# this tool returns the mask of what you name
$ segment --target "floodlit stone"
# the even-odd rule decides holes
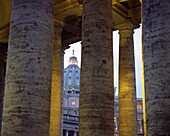
[[[64,53],[62,50],[61,40],[61,36],[62,28],[64,24],[63,23],[59,21],[55,21],[54,28],[54,37],[53,54],[53,63],[52,80],[52,84],[51,101],[50,119],[50,136],[61,136],[62,134],[62,114],[62,96],[63,98],[62,92],[63,88],[62,90],[63,67],[63,57]]]
[[[2,136],[49,136],[50,107],[51,85],[52,61],[52,52],[53,38],[54,16],[53,12],[54,8],[54,4],[53,0],[48,0],[43,1],[37,0],[32,1],[28,0],[16,0],[18,1],[13,1],[10,28],[10,34],[8,52],[7,68],[4,101],[4,106],[2,126]]]
[[[112,34],[112,0],[83,0],[83,7],[82,28],[82,64],[81,71],[80,100],[80,104],[79,119],[80,117],[79,126],[79,136],[114,136],[114,104],[113,69],[113,57]]]
[[[129,22],[122,24],[119,30],[120,37],[119,62],[119,108],[119,135],[122,136],[136,136],[137,134],[137,126],[136,121],[137,123],[136,106],[136,97],[135,78],[135,72],[134,53],[133,34],[133,25]]]
[[[170,39],[170,1],[164,0],[155,0],[153,1],[143,0],[143,10],[142,14],[143,18],[143,29],[144,61],[145,82],[146,112],[146,120],[147,136],[170,136]]]

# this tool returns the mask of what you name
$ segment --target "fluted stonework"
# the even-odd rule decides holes
[[[144,58],[145,86],[146,108],[146,120],[147,136],[170,136],[170,1],[166,0],[153,0],[155,1],[147,0],[142,0],[143,10],[142,14],[143,16],[143,30],[144,42],[143,40],[144,48]]]
[[[51,101],[50,119],[50,136],[62,136],[62,100],[62,87],[63,69],[63,54],[61,42],[61,36],[62,28],[64,24],[63,23],[59,21],[55,21],[54,26],[54,37],[53,54],[53,63],[52,80],[52,84]]]
[[[52,61],[53,30],[54,23],[53,22],[53,12],[54,4],[53,0],[36,0],[32,1],[28,0],[13,0],[12,7],[11,21],[10,28],[10,34],[8,52],[7,68],[4,101],[4,107],[2,127],[2,136],[49,136],[50,107],[51,85]]]
[[[119,62],[119,135],[122,136],[136,136],[137,132],[137,126],[136,122],[137,118],[136,111],[136,98],[135,79],[135,72],[134,53],[133,34],[133,26],[130,22],[126,22],[128,23],[122,25],[119,31],[120,37]]]
[[[113,64],[112,29],[112,0],[83,0],[83,6],[82,29],[82,57],[81,80],[80,99],[80,107],[79,136],[114,136],[114,100],[113,77]]]

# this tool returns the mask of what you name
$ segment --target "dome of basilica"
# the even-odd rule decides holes
[[[69,59],[69,64],[64,70],[64,91],[79,91],[80,83],[80,69],[78,65],[77,57],[75,56],[74,55],[74,51],[73,49],[73,53],[72,55]]]

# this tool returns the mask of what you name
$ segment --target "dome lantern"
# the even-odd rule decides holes
[[[74,48],[73,51],[72,55],[69,59],[69,64],[76,64],[77,65],[78,64],[77,57],[75,57],[74,52]]]

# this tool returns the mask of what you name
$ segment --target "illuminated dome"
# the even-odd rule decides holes
[[[68,68],[67,66],[64,70],[64,91],[79,91],[80,81],[80,69],[77,64],[78,64],[77,58],[78,57],[74,56],[74,51],[73,49],[73,53],[72,55],[69,59],[69,63]]]
[[[72,55],[69,60],[69,64],[76,64],[77,65],[78,64],[77,57],[74,56],[74,49]]]

